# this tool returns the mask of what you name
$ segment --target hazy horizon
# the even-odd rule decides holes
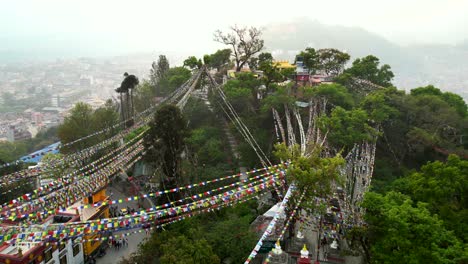
[[[299,0],[286,4],[280,1],[256,2],[241,0],[234,4],[230,2],[222,3],[212,0],[199,2],[181,1],[154,2],[150,1],[133,1],[131,5],[123,1],[98,1],[20,0],[3,3],[4,14],[0,19],[0,52],[7,56],[22,55],[26,57],[41,58],[95,56],[111,56],[138,53],[146,53],[159,51],[193,53],[197,55],[210,52],[223,46],[213,41],[213,32],[217,29],[226,30],[229,26],[234,24],[264,27],[273,24],[295,21],[306,18],[327,25],[337,25],[349,27],[358,27],[378,35],[401,46],[416,44],[444,44],[455,45],[464,41],[468,35],[468,18],[464,14],[464,10],[468,10],[468,1],[451,0],[447,1],[397,0],[377,3],[371,0],[339,1],[313,1]]]

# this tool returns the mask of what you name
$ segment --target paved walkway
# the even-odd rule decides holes
[[[120,248],[119,250],[112,248],[108,248],[106,251],[106,255],[100,258],[97,258],[96,261],[97,264],[113,264],[117,263],[124,257],[128,258],[131,254],[131,253],[135,252],[138,248],[139,243],[146,237],[145,232],[134,234],[127,237],[128,241],[128,246]],[[108,187],[108,193],[112,195],[111,199],[122,199],[128,196],[124,194],[115,187]],[[117,205],[119,210],[128,206],[136,210],[138,209],[138,205],[136,201],[131,201]],[[115,234],[131,232],[138,229],[133,229],[129,231],[116,232]],[[124,182],[119,184],[125,184]]]

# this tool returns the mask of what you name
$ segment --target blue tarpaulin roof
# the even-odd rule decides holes
[[[44,148],[34,152],[26,156],[21,157],[20,160],[27,163],[38,163],[42,158],[45,154],[51,153],[55,154],[59,153],[59,149],[58,148],[60,144],[60,142],[56,142]]]

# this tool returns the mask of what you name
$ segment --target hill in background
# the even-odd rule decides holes
[[[464,97],[468,102],[468,41],[456,46],[444,45],[415,45],[403,47],[392,42],[376,34],[367,31],[361,28],[332,25],[326,25],[307,19],[298,19],[288,23],[281,23],[266,25],[264,36],[267,49],[273,52],[275,58],[293,60],[296,53],[308,47],[319,48],[335,48],[346,51],[352,56],[352,60],[371,54],[375,55],[380,58],[381,63],[389,64],[396,76],[394,83],[400,88],[408,90],[417,87],[432,84],[446,91],[454,92]]]

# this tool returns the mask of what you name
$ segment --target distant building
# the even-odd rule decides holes
[[[329,84],[333,83],[333,78],[332,76],[322,75],[316,74],[318,75],[312,75],[310,79],[310,83],[313,87],[314,86],[322,84]]]
[[[101,233],[97,233],[95,234],[87,234],[82,238],[88,242],[83,242],[83,250],[85,258],[88,259],[98,254],[101,248],[107,245],[106,241],[99,240],[104,235]],[[93,207],[93,206],[80,210],[80,220],[83,221],[93,220],[105,218],[109,218],[109,204],[105,204],[97,207]],[[109,196],[107,196],[105,187],[90,196],[75,204],[72,207],[78,208],[83,205],[88,204],[100,203],[106,200],[109,200]]]
[[[295,81],[304,84],[309,82],[310,78],[309,70],[305,65],[302,56],[296,56],[295,63],[296,67],[295,76]]]
[[[87,98],[85,101],[85,103],[89,104],[93,109],[96,109],[102,106],[107,102],[103,100],[96,97],[92,98]]]
[[[295,69],[296,67],[296,65],[293,65],[291,64],[287,61],[274,61],[273,64],[275,66],[279,69],[281,70],[288,69]]]
[[[31,112],[31,122],[37,126],[40,126],[43,122],[43,114],[39,112]]]
[[[295,62],[296,68],[296,73],[299,74],[309,74],[309,70],[308,69],[305,65],[302,56],[296,56]]]
[[[107,245],[106,241],[101,241],[101,237],[109,234],[101,232],[86,234],[82,237],[84,241],[77,241],[78,237],[62,238],[49,238],[43,241],[33,241],[27,237],[23,238],[21,242],[16,239],[12,239],[7,242],[0,244],[0,263],[17,264],[57,264],[61,263],[82,264],[91,260],[93,256],[97,255],[102,247]],[[81,209],[83,205],[102,202],[109,199],[104,188],[74,204],[66,209],[67,210],[48,217],[42,221],[43,226],[47,226],[54,223],[61,224],[105,218],[109,218],[109,205],[103,205],[96,207],[92,206],[87,208]],[[16,221],[4,221],[0,226],[5,227],[16,226],[20,223]]]
[[[14,125],[10,125],[8,128],[7,133],[6,133],[8,141],[12,142],[16,141],[29,139],[32,138],[32,134],[28,131],[26,129],[18,128]]]
[[[51,238],[46,241],[32,241],[25,237],[21,242],[11,240],[0,245],[0,263],[19,264],[42,263],[46,264],[55,263],[73,263],[80,264],[84,263],[84,253],[82,243],[75,243],[76,238],[74,239],[61,239]],[[71,222],[79,221],[80,216],[75,213],[60,213],[55,215],[50,216],[43,221],[43,224],[47,225],[55,223],[60,224]],[[18,224],[15,222],[1,224],[5,227]]]
[[[259,78],[263,77],[263,71],[257,70],[252,71],[248,68],[242,68],[240,72],[243,73],[252,73],[254,77]],[[235,69],[232,69],[227,71],[227,78],[230,79],[234,79],[238,73]]]
[[[20,158],[23,162],[30,163],[39,163],[42,159],[44,155],[51,153],[51,154],[55,154],[59,153],[59,150],[60,142],[56,142],[32,153],[28,155],[24,156]]]
[[[54,107],[59,107],[61,106],[60,99],[60,95],[56,94],[57,95],[52,95],[51,100],[51,106]]]
[[[80,87],[88,88],[92,86],[94,82],[94,80],[92,76],[88,76],[84,75],[80,77]]]
[[[59,107],[44,107],[42,110],[43,112],[56,113],[58,114],[59,113],[65,110]]]

